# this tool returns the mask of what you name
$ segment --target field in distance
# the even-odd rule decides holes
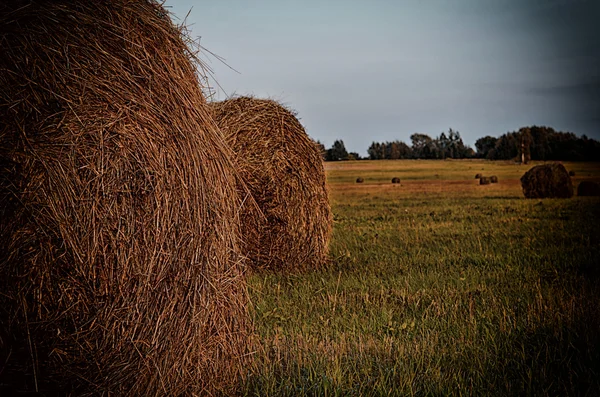
[[[259,340],[253,367],[242,389],[245,395],[535,395],[600,395],[600,197],[574,197],[570,199],[524,199],[518,179],[533,165],[477,160],[382,160],[326,163],[334,221],[334,230],[329,264],[320,270],[293,274],[263,272],[250,276],[251,310]],[[563,163],[569,171],[575,171],[574,186],[584,180],[600,181],[600,163]],[[476,174],[499,177],[498,184],[479,186]],[[400,177],[401,184],[391,184],[392,177]],[[361,185],[355,182],[358,177],[365,179]]]

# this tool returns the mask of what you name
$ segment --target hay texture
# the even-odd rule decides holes
[[[286,269],[302,269],[319,267],[325,260],[328,252],[332,219],[322,159],[318,146],[310,139],[293,113],[275,101],[248,97],[241,97],[211,104],[215,121],[235,154],[238,170],[249,190],[250,195],[258,205],[244,204],[242,219],[245,253],[255,268]]]
[[[579,183],[577,190],[577,195],[580,196],[600,196],[600,183],[591,181],[583,181]]]
[[[498,177],[494,175],[490,177],[490,182],[493,183],[498,183]]]
[[[0,263],[0,383],[15,392],[38,390],[46,395],[193,395],[229,392],[239,376],[249,328],[246,309],[247,297],[238,245],[237,191],[231,154],[209,116],[186,41],[161,6],[152,1],[120,0],[87,2],[17,0],[0,4],[0,97]]]
[[[394,184],[399,184],[400,182],[400,178],[396,177],[394,177],[391,182]]]
[[[479,184],[482,185],[487,185],[491,183],[491,179],[488,177],[481,177],[479,180]]]
[[[573,187],[570,176],[564,166],[559,163],[552,163],[542,165],[534,166],[521,177],[521,183],[524,195],[528,198],[569,198],[573,196]]]
[[[356,183],[364,183],[364,179],[360,177],[356,179]]]

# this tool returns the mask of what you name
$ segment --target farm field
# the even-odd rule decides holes
[[[277,395],[362,395],[367,396],[444,395],[600,395],[600,197],[574,197],[570,199],[524,199],[519,179],[532,165],[476,160],[389,160],[326,163],[334,221],[329,265],[315,271],[291,274],[264,272],[250,276],[251,311],[258,339],[254,362],[242,393],[254,396]],[[563,163],[567,169],[575,172],[574,185],[584,180],[600,181],[600,163]],[[475,173],[498,176],[499,184],[479,186]],[[401,184],[390,184],[392,177],[400,177]],[[356,177],[364,177],[364,184],[355,183]]]

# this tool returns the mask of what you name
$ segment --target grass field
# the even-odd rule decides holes
[[[321,395],[325,396],[348,395],[600,395],[600,198],[581,197],[535,200],[523,198],[518,178],[530,167],[507,162],[403,160],[383,161],[336,162],[326,164],[334,217],[334,230],[329,264],[321,270],[296,274],[259,273],[250,277],[251,310],[259,340],[254,363],[243,389],[245,395]],[[574,184],[586,179],[600,181],[600,163],[565,163],[567,169],[575,171]],[[499,184],[479,186],[474,174],[498,175]],[[401,179],[400,186],[389,183],[395,175]],[[362,185],[354,182],[357,176],[366,179]]]

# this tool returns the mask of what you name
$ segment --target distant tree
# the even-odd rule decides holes
[[[494,149],[498,139],[494,137],[490,136],[486,136],[481,138],[480,138],[475,142],[475,146],[477,150],[477,157],[483,158],[487,158],[490,151]]]
[[[384,159],[385,157],[385,146],[380,143],[376,142],[372,142],[372,143],[368,149],[368,151],[369,159],[374,160]]]
[[[348,160],[361,160],[362,158],[359,153],[355,152],[351,152],[349,153],[348,154]]]
[[[528,164],[531,160],[531,153],[532,137],[530,133],[530,128],[521,128],[519,131],[521,144],[520,145],[520,158],[522,164]]]
[[[448,135],[448,139],[449,143],[448,148],[448,153],[450,158],[463,158],[465,155],[465,146],[461,137],[459,131],[455,131],[451,128],[449,128]]]
[[[422,158],[424,159],[435,158],[438,151],[434,141],[431,137],[425,134],[415,133],[410,136],[412,144],[412,150],[414,154],[415,158]]]
[[[521,144],[520,134],[516,132],[512,132],[502,135],[497,141],[493,153],[493,157],[488,156],[489,159],[494,159],[517,160],[519,156]]]
[[[328,161],[333,161],[348,160],[348,153],[342,140],[336,140],[330,149],[327,150],[327,154],[326,159]]]
[[[325,148],[324,144],[318,140],[315,142],[324,161],[327,157],[327,151]]]

